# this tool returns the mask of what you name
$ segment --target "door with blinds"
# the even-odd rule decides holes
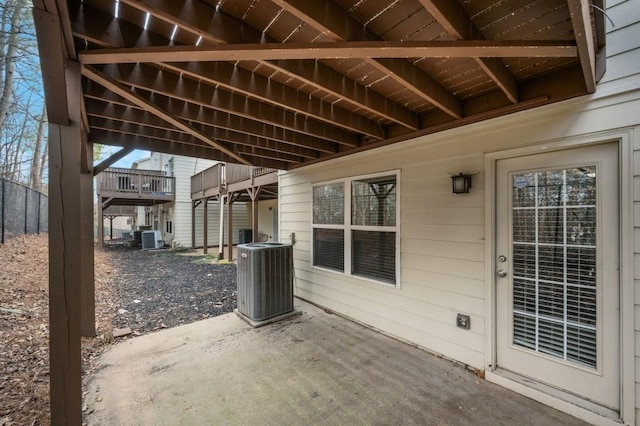
[[[502,160],[498,161],[496,171],[496,295],[497,367],[564,391],[617,412],[620,406],[619,389],[620,376],[619,301],[618,151],[616,143],[600,145]]]

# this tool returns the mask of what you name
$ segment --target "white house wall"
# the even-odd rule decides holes
[[[273,224],[274,217],[274,212],[277,212],[278,203],[277,198],[273,200],[264,200],[259,202],[258,207],[258,231],[260,234],[264,234],[268,236],[267,241],[272,242],[277,242],[277,235],[275,235],[275,231]]]
[[[595,94],[424,137],[387,147],[288,172],[280,177],[279,208],[281,241],[287,242],[290,234],[295,233],[294,259],[296,295],[390,334],[479,369],[487,368],[488,337],[485,329],[492,316],[487,312],[486,287],[487,265],[485,261],[485,238],[490,238],[485,227],[485,154],[528,146],[544,147],[549,144],[600,138],[607,142],[613,134],[627,134],[634,145],[633,182],[635,207],[633,221],[635,247],[635,301],[635,336],[636,373],[627,369],[626,373],[636,374],[636,422],[640,424],[640,336],[640,23],[640,0],[609,2],[608,16],[614,21],[615,27],[609,26],[607,71]],[[313,268],[311,264],[311,191],[313,183],[400,169],[400,287],[396,288]],[[473,187],[470,194],[456,195],[451,193],[451,174],[473,171]],[[471,330],[456,328],[455,317],[459,313],[471,315]],[[622,285],[633,294],[634,282],[623,280]]]
[[[239,229],[251,229],[252,225],[251,203],[245,203],[237,202],[233,204],[233,244],[239,244]],[[210,247],[219,245],[219,213],[220,209],[218,201],[213,200],[209,200],[208,205],[208,228],[207,242]],[[202,247],[203,243],[203,207],[201,203],[196,209],[196,247]],[[224,218],[224,234],[225,246],[227,243],[228,227],[227,208],[225,205]],[[189,227],[189,247],[191,243],[191,230]],[[191,209],[188,214],[191,215]]]

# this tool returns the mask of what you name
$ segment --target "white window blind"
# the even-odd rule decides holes
[[[512,177],[513,301],[513,343],[532,350],[595,369],[597,363],[597,316],[596,277],[597,267],[596,166],[517,174]]]
[[[397,191],[398,173],[356,177],[337,182],[314,185],[313,190],[313,265],[319,267],[394,285],[398,283],[398,207]]]

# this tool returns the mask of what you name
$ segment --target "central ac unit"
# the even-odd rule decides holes
[[[143,250],[158,249],[163,247],[162,236],[160,231],[142,231],[141,242]]]
[[[237,297],[238,311],[250,319],[256,321],[261,321],[288,313],[293,311],[293,246],[277,243],[253,243],[238,246],[237,277],[238,293]]]

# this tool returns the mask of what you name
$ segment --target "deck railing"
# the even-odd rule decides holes
[[[109,168],[98,175],[98,181],[97,188],[99,193],[113,192],[118,193],[168,195],[174,194],[175,188],[175,177],[165,176],[162,171],[116,168]]]
[[[211,167],[191,177],[191,193],[194,194],[213,188],[218,188],[221,192],[223,185],[223,174],[224,164],[216,164]]]
[[[247,181],[251,182],[253,178],[266,175],[272,173],[277,172],[277,169],[261,167],[255,167],[230,163],[226,164],[219,163],[191,177],[191,191],[192,195],[201,193],[211,189],[217,188],[218,192],[223,192],[225,185],[228,185]]]

